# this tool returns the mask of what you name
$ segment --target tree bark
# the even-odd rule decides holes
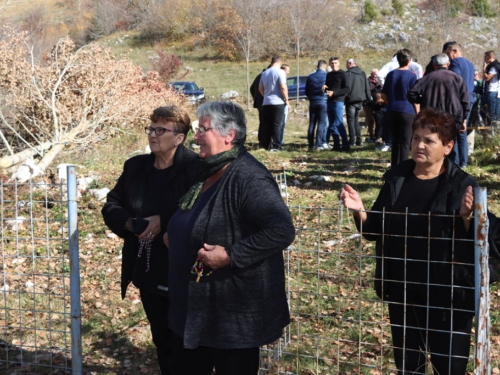
[[[22,151],[12,155],[4,157],[0,159],[0,168],[8,168],[19,163],[24,162],[28,158],[33,156],[38,153],[42,153],[42,152],[50,149],[54,143],[51,141],[42,144],[38,146],[34,146],[33,148],[26,149]]]

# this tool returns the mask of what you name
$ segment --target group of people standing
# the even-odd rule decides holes
[[[356,61],[352,58],[347,60],[345,71],[340,68],[340,60],[336,57],[329,58],[328,66],[325,60],[318,60],[317,70],[308,77],[306,84],[306,94],[310,102],[309,109],[308,147],[310,151],[333,149],[335,151],[349,151],[351,147],[363,145],[359,123],[359,111],[364,109],[368,135],[365,141],[379,143],[381,151],[392,151],[391,162],[393,166],[408,158],[410,149],[411,125],[416,115],[423,108],[430,107],[444,110],[452,115],[457,123],[458,137],[449,158],[463,169],[468,163],[467,126],[471,111],[479,92],[482,104],[481,112],[487,126],[499,120],[500,104],[500,94],[498,80],[500,69],[500,63],[496,60],[494,51],[487,51],[484,56],[483,81],[471,62],[464,57],[461,45],[453,41],[444,44],[441,54],[433,56],[425,71],[407,48],[399,50],[390,61],[379,70],[373,69],[369,77],[356,65]],[[348,127],[348,135],[343,122],[344,108]],[[332,137],[334,145],[329,145]]]
[[[194,137],[200,147],[199,156],[184,146],[191,122],[186,111],[176,106],[161,107],[154,110],[145,129],[152,154],[135,156],[125,162],[123,172],[108,196],[102,212],[106,225],[123,240],[121,286],[122,299],[131,281],[139,289],[142,303],[149,321],[162,375],[211,375],[215,367],[217,375],[256,375],[259,368],[259,347],[278,340],[290,319],[285,289],[283,250],[294,240],[295,232],[290,213],[271,173],[246,150],[246,117],[243,109],[235,103],[227,102],[206,102],[198,108],[199,127]]]
[[[284,130],[286,122],[289,106],[289,99],[287,81],[287,76],[291,70],[288,64],[282,64],[281,57],[274,55],[271,60],[271,64],[258,75],[254,80],[250,88],[251,94],[254,100],[254,108],[257,108],[259,115],[258,140],[261,147],[271,151],[277,151],[282,149],[283,145]]]

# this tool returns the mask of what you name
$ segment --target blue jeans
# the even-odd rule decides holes
[[[483,109],[482,114],[483,114],[483,118],[487,126],[490,126],[492,121],[498,120],[498,115],[500,111],[500,98],[497,97],[498,93],[496,92],[489,92],[482,95],[481,101]]]
[[[324,143],[325,134],[327,123],[327,102],[311,102],[309,106],[309,110],[310,122],[308,132],[308,144],[309,148],[315,147],[320,147]],[[315,130],[317,124],[316,137],[315,136]]]
[[[324,143],[329,143],[330,139],[330,136],[333,136],[334,143],[333,150],[341,150],[340,142],[340,138],[342,138],[342,149],[349,149],[349,143],[346,130],[343,121],[343,116],[344,102],[336,102],[332,101],[327,103],[327,107],[328,119],[329,124]]]
[[[286,123],[289,110],[289,106],[287,105],[286,104],[284,111],[283,120],[281,128],[280,139],[280,145],[282,145],[284,144],[283,139],[284,141],[284,130]]]
[[[457,139],[451,152],[448,157],[451,161],[463,168],[467,165],[468,161],[468,149],[467,134],[467,130],[463,133],[458,133]],[[469,120],[471,113],[470,111],[467,117],[467,125],[469,125]],[[457,129],[460,129],[461,124],[457,122]],[[471,107],[474,103],[473,101],[470,105]]]

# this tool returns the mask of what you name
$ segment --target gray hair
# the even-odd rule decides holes
[[[352,63],[350,64],[356,65],[356,60],[353,58],[349,58],[347,61],[347,63]]]
[[[196,114],[199,119],[203,118],[207,118],[211,120],[210,126],[223,136],[228,136],[233,129],[236,134],[232,142],[235,145],[243,145],[246,140],[246,126],[247,120],[243,109],[238,105],[229,100],[227,101],[221,101],[205,102],[197,109]]]
[[[433,59],[433,64],[439,67],[446,66],[449,62],[449,57],[444,53],[443,53],[436,55]]]

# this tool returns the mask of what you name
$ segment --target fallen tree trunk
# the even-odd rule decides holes
[[[37,165],[40,169],[40,172],[44,172],[50,164],[55,158],[58,154],[60,152],[64,149],[67,143],[71,142],[82,132],[86,130],[90,127],[90,123],[88,121],[84,121],[71,130],[68,134],[64,135],[62,141],[56,144],[51,148],[49,152],[47,152]]]
[[[23,183],[32,178],[44,172],[50,164],[55,158],[65,147],[69,143],[75,140],[76,137],[81,133],[85,131],[90,127],[90,123],[88,121],[84,121],[69,132],[63,138],[59,143],[48,142],[52,146],[48,152],[47,152],[36,166],[38,168],[30,168],[31,174],[25,174],[21,177],[16,177],[18,182]],[[24,151],[18,154],[26,153],[24,154],[27,155],[31,149]],[[19,160],[24,162],[26,158],[23,160]]]
[[[36,155],[37,154],[41,154],[45,151],[50,149],[54,143],[50,141],[42,144],[22,151],[12,155],[6,156],[0,159],[0,167],[5,169],[25,161],[28,158]]]

